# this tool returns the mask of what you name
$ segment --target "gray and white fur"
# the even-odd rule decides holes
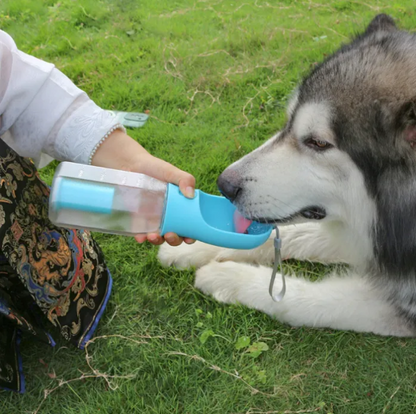
[[[346,263],[350,265],[345,275],[335,273],[315,283],[301,277],[288,277],[286,298],[280,303],[273,302],[268,293],[270,268],[274,255],[272,240],[252,251],[224,249],[199,243],[173,248],[163,245],[158,256],[163,264],[180,267],[197,266],[195,286],[224,303],[241,303],[294,326],[322,327],[397,336],[416,336],[416,35],[398,30],[392,18],[378,14],[363,33],[318,65],[299,85],[289,105],[288,121],[283,129],[263,145],[227,168],[218,179],[219,188],[248,219],[279,224],[283,244],[282,257],[326,263]]]

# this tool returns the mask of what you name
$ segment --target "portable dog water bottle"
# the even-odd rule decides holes
[[[101,232],[126,235],[136,235],[141,233],[158,232],[162,235],[171,232],[218,246],[241,249],[252,249],[264,243],[268,238],[272,230],[272,226],[248,221],[241,217],[232,203],[223,197],[215,196],[196,190],[194,199],[185,198],[176,185],[166,183],[142,174],[67,162],[63,162],[58,166],[53,181],[49,206],[49,218],[56,225],[69,228],[81,228]]]

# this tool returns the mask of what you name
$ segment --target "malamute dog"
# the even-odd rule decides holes
[[[397,29],[393,20],[388,15],[377,15],[364,32],[316,67],[297,89],[288,107],[288,121],[284,128],[259,148],[228,167],[217,180],[221,192],[232,201],[243,215],[250,219],[277,224],[281,227],[282,257],[327,263],[341,262],[351,265],[345,274],[335,274],[315,283],[300,277],[288,277],[287,292],[283,301],[276,303],[269,296],[268,289],[274,252],[272,239],[259,248],[249,251],[224,249],[199,243],[177,247],[162,246],[159,256],[162,263],[182,267],[197,266],[195,286],[224,303],[240,303],[264,312],[281,321],[294,326],[322,327],[397,336],[416,336],[416,36]]]

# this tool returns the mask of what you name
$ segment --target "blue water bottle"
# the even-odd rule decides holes
[[[272,230],[271,226],[253,222],[248,227],[244,234],[237,232],[235,220],[236,210],[235,206],[225,198],[207,194],[199,190],[195,190],[195,196],[192,200],[183,196],[178,187],[172,184],[167,184],[151,177],[142,174],[67,162],[63,162],[57,167],[52,186],[49,207],[49,218],[56,225],[68,228],[81,228],[94,231],[132,236],[143,233],[158,232],[162,235],[171,232],[218,246],[241,249],[252,249],[264,243],[269,237]]]

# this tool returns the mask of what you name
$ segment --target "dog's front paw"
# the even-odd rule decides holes
[[[198,268],[205,265],[215,258],[220,248],[202,243],[203,242],[195,242],[194,244],[188,245],[184,243],[179,246],[173,247],[167,244],[162,245],[159,250],[158,257],[160,262],[165,266],[169,266],[173,265],[180,269],[185,269],[191,267],[196,267]]]
[[[225,303],[237,303],[241,289],[247,281],[247,269],[248,265],[243,265],[233,262],[219,262],[213,261],[196,271],[195,287],[199,289],[206,294],[212,295],[217,301]]]

